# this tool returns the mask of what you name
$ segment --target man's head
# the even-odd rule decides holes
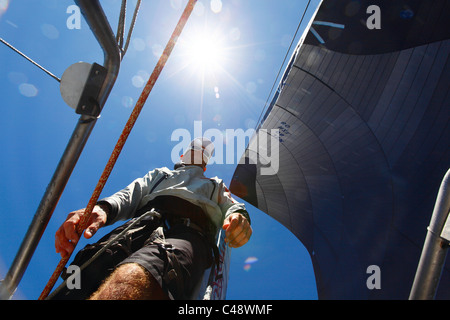
[[[190,144],[182,156],[182,161],[186,164],[191,164],[200,166],[205,168],[208,162],[212,156],[214,151],[214,145],[209,139],[205,138],[195,138]]]

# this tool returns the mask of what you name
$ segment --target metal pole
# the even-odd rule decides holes
[[[76,229],[77,234],[81,234],[86,227],[93,209],[109,177],[129,135],[141,112],[146,102],[167,61],[170,56],[173,49],[192,12],[197,0],[189,0],[189,1],[174,31],[150,77],[139,98],[116,144],[112,153],[86,207],[84,214],[81,217]],[[63,257],[60,261],[41,294],[39,300],[46,299],[59,277],[70,257]]]
[[[448,250],[449,242],[441,237],[441,234],[449,214],[450,208],[450,170],[448,170],[442,181],[439,191],[428,231],[414,281],[409,298],[411,300],[431,300],[435,298],[436,293]]]
[[[7,274],[1,284],[0,289],[0,299],[8,299],[12,297],[26,269],[59,200],[64,189],[95,124],[97,119],[92,117],[82,115],[78,122],[52,178],[48,186],[17,254]],[[103,107],[114,85],[120,68],[121,54],[113,33],[106,17],[98,1],[99,0],[78,0],[76,2],[82,11],[85,18],[96,37],[102,48],[104,53],[104,67],[109,71],[99,95],[99,106]]]

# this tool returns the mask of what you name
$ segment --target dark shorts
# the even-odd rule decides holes
[[[194,295],[197,288],[202,279],[205,270],[211,266],[213,260],[211,247],[203,236],[195,230],[180,224],[172,227],[171,229],[165,232],[165,240],[164,244],[158,243],[149,243],[131,255],[119,264],[136,263],[147,269],[158,282],[163,290],[170,299],[195,299]]]

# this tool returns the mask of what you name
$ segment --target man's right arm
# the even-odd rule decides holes
[[[155,179],[157,181],[160,176],[163,176],[163,171],[155,169],[143,177],[135,180],[125,188],[108,197],[101,199],[97,204],[107,205],[109,210],[106,225],[111,225],[118,221],[127,220],[133,217],[140,204],[143,197],[151,192]]]
[[[135,180],[130,185],[111,196],[103,199],[95,206],[91,215],[90,220],[84,234],[85,238],[89,239],[102,227],[106,225],[110,225],[119,220],[125,220],[132,217],[140,202],[143,196],[150,192],[154,178],[159,174],[163,173],[159,170],[153,170],[143,177]],[[61,254],[62,257],[70,255],[73,251],[80,237],[77,233],[76,230],[81,218],[86,209],[82,209],[70,213],[65,221],[57,231],[55,237],[55,244],[56,252]]]
[[[85,209],[81,209],[70,213],[65,221],[57,231],[55,235],[55,248],[57,253],[60,253],[63,258],[70,256],[80,238],[77,232],[77,228],[80,222],[81,218],[85,214]],[[92,237],[99,229],[105,225],[107,218],[109,209],[107,205],[103,204],[100,204],[95,206],[90,217],[87,228],[84,232],[84,236],[88,239]]]

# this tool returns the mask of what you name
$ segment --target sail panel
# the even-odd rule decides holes
[[[261,174],[264,163],[240,162],[233,177],[230,191],[270,215],[295,234],[310,252],[315,272],[319,299],[406,299],[409,295],[439,186],[444,175],[450,166],[450,23],[444,18],[450,16],[449,1],[331,1],[323,2],[304,40],[289,65],[277,94],[258,129],[259,133],[278,129],[279,165],[272,175]],[[381,30],[369,29],[365,22],[370,16],[366,9],[371,5],[378,5],[381,13]],[[382,289],[368,289],[368,268],[374,265],[381,269]],[[450,270],[447,260],[437,298],[449,299]],[[262,152],[250,144],[243,157],[258,159]]]

